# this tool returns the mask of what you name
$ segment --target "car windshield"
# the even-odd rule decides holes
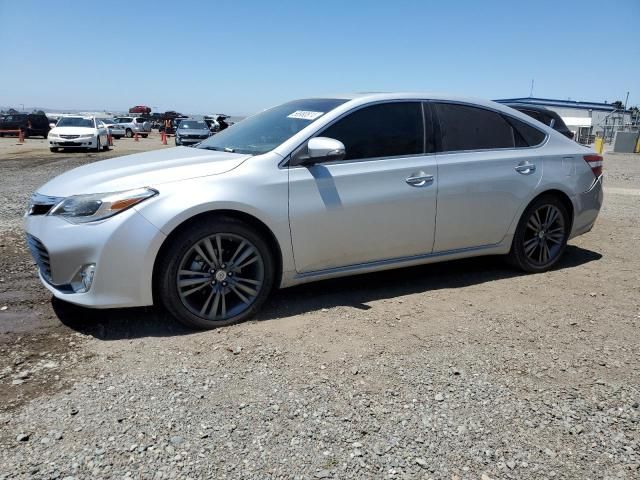
[[[278,146],[331,110],[347,101],[342,99],[305,99],[290,102],[267,110],[239,122],[199,144],[199,148],[257,155],[270,151]]]
[[[133,119],[129,117],[121,117],[115,119],[115,123],[128,123],[132,122]]]
[[[205,122],[199,121],[193,121],[185,120],[181,122],[180,121],[179,128],[182,129],[208,129],[208,128]]]
[[[86,127],[93,128],[94,126],[93,119],[89,117],[90,118],[82,117],[64,117],[59,120],[56,126],[59,127]]]

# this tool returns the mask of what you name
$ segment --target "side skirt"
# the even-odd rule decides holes
[[[513,236],[508,234],[500,243],[475,247],[439,252],[422,255],[384,260],[360,264],[301,273],[295,272],[283,272],[280,288],[284,288],[292,286],[321,280],[368,273],[425,264],[435,263],[471,257],[491,255],[501,255],[509,253]]]

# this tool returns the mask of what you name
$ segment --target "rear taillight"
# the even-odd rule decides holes
[[[584,159],[592,170],[595,176],[598,177],[602,175],[603,157],[599,155],[584,155]]]

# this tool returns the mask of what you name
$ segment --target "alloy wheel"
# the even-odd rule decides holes
[[[533,211],[527,222],[523,240],[524,253],[530,261],[537,266],[544,266],[555,260],[562,251],[566,233],[564,217],[560,211],[556,206],[550,204],[546,204],[539,207]]]
[[[182,304],[193,314],[208,321],[221,322],[241,314],[253,304],[263,288],[265,277],[264,261],[258,249],[247,239],[239,235],[230,233],[216,233],[203,238],[190,247],[180,261],[176,279],[176,286]]]

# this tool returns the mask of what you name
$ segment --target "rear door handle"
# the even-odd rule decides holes
[[[406,178],[405,180],[407,184],[418,187],[425,186],[431,184],[434,180],[434,176],[427,174],[423,172],[417,172]]]
[[[531,174],[535,172],[537,167],[533,164],[528,162],[524,162],[516,166],[515,169],[518,173],[525,175]]]

